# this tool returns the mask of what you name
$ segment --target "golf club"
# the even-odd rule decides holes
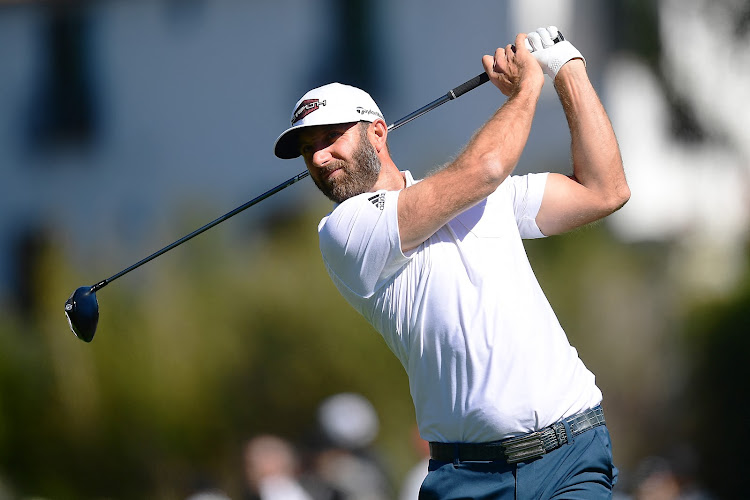
[[[91,286],[83,286],[76,289],[65,303],[65,312],[71,329],[76,336],[87,343],[93,339],[97,327],[99,316],[99,310],[96,292],[115,280],[224,221],[286,188],[308,176],[309,172],[305,171],[289,179],[242,205],[201,227],[114,275]],[[394,130],[426,113],[450,100],[456,99],[467,92],[487,82],[489,78],[485,72],[452,89],[443,96],[388,126],[389,131]]]

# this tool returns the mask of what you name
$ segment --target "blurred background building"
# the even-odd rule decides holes
[[[175,218],[183,216],[186,203],[201,203],[206,218],[227,210],[304,169],[302,162],[280,162],[271,152],[274,139],[287,125],[293,104],[308,88],[334,80],[366,87],[380,104],[390,124],[482,70],[480,56],[512,40],[521,26],[536,26],[558,18],[587,53],[595,79],[602,82],[608,51],[617,46],[609,34],[613,8],[592,6],[573,12],[573,2],[540,3],[483,1],[464,9],[453,9],[449,2],[251,1],[168,0],[144,2],[18,2],[1,6],[0,37],[3,64],[0,82],[0,163],[3,167],[3,195],[0,204],[2,291],[13,298],[24,285],[23,262],[42,232],[55,231],[63,237],[66,249],[80,266],[105,251],[122,263],[179,233],[173,230]],[[392,148],[401,163],[422,174],[457,151],[503,98],[490,88],[481,88],[471,98],[441,110],[393,135]],[[535,128],[538,146],[529,148],[522,169],[566,166],[560,155],[568,139],[559,106],[542,106]],[[245,218],[256,218],[315,197],[310,183],[279,200],[271,200]],[[545,98],[554,103],[555,95],[548,84]]]
[[[639,474],[651,463],[674,472],[675,484],[706,483],[728,499],[738,485],[702,459],[710,452],[732,457],[750,442],[746,429],[724,446],[699,437],[714,408],[724,407],[726,427],[747,428],[748,403],[738,396],[747,388],[747,282],[748,174],[750,170],[750,3],[740,0],[564,0],[480,0],[460,5],[442,0],[318,0],[153,0],[146,2],[105,1],[0,2],[0,411],[0,485],[20,496],[179,498],[187,495],[189,479],[206,474],[224,491],[240,491],[242,444],[251,435],[274,433],[291,440],[302,439],[320,401],[337,392],[363,392],[382,416],[377,444],[388,459],[394,485],[420,458],[409,445],[413,416],[404,375],[377,337],[340,301],[318,264],[314,225],[330,207],[308,180],[274,197],[101,294],[102,322],[96,341],[84,346],[67,331],[61,304],[77,286],[95,283],[304,169],[303,163],[275,159],[272,142],[287,125],[293,103],[309,88],[335,80],[367,88],[391,123],[482,71],[481,56],[512,41],[516,33],[555,23],[579,49],[618,134],[633,195],[627,206],[598,227],[527,246],[541,282],[584,360],[599,377],[622,473],[621,494],[639,497]],[[396,163],[420,176],[454,156],[504,98],[487,85],[396,131],[389,139]],[[548,81],[519,171],[569,171],[568,131],[552,85]]]

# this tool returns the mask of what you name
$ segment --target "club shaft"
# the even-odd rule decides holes
[[[187,235],[157,251],[129,267],[106,279],[99,282],[91,287],[91,292],[95,292],[113,281],[145,264],[191,239],[262,201],[308,176],[310,172],[304,171],[272,188],[264,193],[199,228]],[[489,79],[486,73],[482,73],[449,91],[445,95],[408,115],[398,120],[388,127],[389,131],[394,130],[426,113],[450,100],[456,99],[467,92],[487,82]]]
[[[398,120],[388,127],[390,132],[423,115],[441,105],[449,101],[457,98],[469,91],[487,82],[490,79],[486,73],[482,73],[449,91],[443,96],[437,99],[423,107]]]
[[[309,175],[309,171],[304,171],[274,187],[262,194],[229,212],[208,223],[176,241],[155,252],[147,257],[107,279],[100,282],[93,286],[91,291],[95,292],[120,277],[130,272],[191,239],[260,202],[291,185],[303,179]]]

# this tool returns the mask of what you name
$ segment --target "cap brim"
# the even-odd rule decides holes
[[[353,123],[366,122],[371,123],[376,120],[364,118],[362,119],[347,121],[339,121],[331,123],[321,123],[323,124],[313,123],[294,126],[284,131],[277,139],[274,146],[274,152],[277,157],[281,159],[293,159],[301,156],[299,149],[299,132],[306,128],[324,125],[336,125],[344,123]]]
[[[283,159],[293,159],[300,156],[299,147],[299,142],[298,138],[300,129],[307,128],[304,126],[295,126],[297,127],[292,127],[284,131],[277,139],[274,146],[274,152],[277,157]]]

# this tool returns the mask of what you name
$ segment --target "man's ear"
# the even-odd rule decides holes
[[[386,148],[386,145],[388,129],[385,121],[381,119],[378,119],[371,123],[368,133],[371,142],[377,153],[379,153]]]

